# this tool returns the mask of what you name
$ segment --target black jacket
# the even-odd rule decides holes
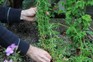
[[[13,43],[15,43],[17,46],[19,42],[20,40],[20,42],[18,50],[21,51],[22,54],[26,54],[27,50],[28,52],[29,44],[21,40],[19,39],[21,38],[19,38],[14,34],[10,31],[8,30],[4,27],[0,25],[0,45],[4,47],[6,47],[12,44]],[[7,7],[0,7],[0,21],[3,23],[14,23],[21,22],[20,18],[21,10],[19,9],[15,9]]]

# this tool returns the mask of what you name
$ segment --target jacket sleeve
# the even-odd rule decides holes
[[[16,9],[8,7],[1,7],[0,5],[0,21],[4,23],[16,23],[22,21],[20,20],[21,10],[20,9]]]
[[[24,42],[26,41],[20,40],[20,38],[19,38],[14,34],[13,33],[2,26],[0,24],[0,45],[3,47],[7,47],[12,44],[20,45],[18,47],[18,52],[19,50],[21,54],[25,55],[27,52],[29,48],[29,43]]]

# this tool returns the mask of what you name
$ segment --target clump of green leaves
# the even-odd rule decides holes
[[[50,20],[51,14],[49,13],[50,14],[46,14],[51,11],[48,11],[52,9],[50,9],[50,5],[48,1],[49,0],[37,0],[37,9],[38,9],[36,17],[37,17],[38,28],[39,34],[39,42],[40,40],[39,45],[40,46],[46,50],[49,51],[53,58],[53,62],[62,62],[62,52],[61,47],[60,40],[58,36],[59,33],[54,29],[58,27],[59,26],[55,23],[50,23],[51,18]],[[61,41],[62,43],[62,40]]]
[[[0,0],[0,4],[1,6],[4,2],[4,0]]]
[[[79,49],[79,55],[75,54],[77,55],[71,57],[71,55],[69,61],[70,62],[93,62],[91,54],[88,53],[93,53],[93,52],[89,50],[93,50],[93,48],[88,47],[86,44],[88,43],[89,46],[92,44],[88,42],[90,41],[86,41],[87,34],[86,30],[87,31],[90,26],[91,20],[92,22],[91,16],[85,13],[86,11],[86,7],[90,5],[93,5],[92,2],[93,4],[93,0],[86,0],[88,1],[84,0],[71,0],[73,1],[69,0],[66,0],[65,7],[66,11],[65,15],[66,13],[66,18],[65,19],[68,26],[69,26],[66,32],[66,33],[71,39],[73,45],[76,50]]]
[[[65,1],[64,6],[66,11],[64,11],[66,16],[65,20],[68,27],[66,33],[70,40],[70,43],[68,41],[67,43],[63,41],[58,37],[59,33],[53,29],[58,27],[59,26],[55,26],[58,24],[55,25],[54,23],[50,23],[50,15],[47,15],[46,12],[47,12],[51,9],[50,8],[49,9],[50,5],[47,0],[40,0],[42,1],[37,0],[37,10],[38,8],[37,15],[38,29],[39,33],[39,37],[40,37],[39,41],[40,41],[39,45],[43,48],[49,51],[51,54],[54,60],[52,61],[57,62],[93,62],[93,61],[92,57],[93,58],[91,53],[93,53],[93,48],[90,48],[93,46],[87,37],[87,31],[90,26],[90,24],[92,20],[90,15],[86,14],[86,7],[89,6],[93,5],[93,0],[86,0],[88,1],[82,0],[66,0],[66,3]],[[63,1],[62,4],[63,6]],[[67,44],[68,42],[69,44]]]

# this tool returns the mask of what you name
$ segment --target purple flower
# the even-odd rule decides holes
[[[8,60],[4,60],[4,62],[8,62]]]
[[[4,60],[4,62],[12,62],[14,61],[11,59],[8,61],[9,60]]]
[[[15,44],[11,44],[10,47],[14,50],[17,46]]]
[[[14,52],[10,47],[8,47],[5,52],[6,52],[7,57],[8,56]]]
[[[10,47],[9,45],[5,51],[7,56],[8,56],[13,53],[15,48],[16,48],[16,45],[15,44],[11,44]]]

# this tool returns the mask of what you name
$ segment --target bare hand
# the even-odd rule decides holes
[[[23,10],[22,9],[20,18],[21,20],[30,21],[34,21],[35,20],[36,8],[35,6],[34,8],[26,9],[27,10]]]
[[[48,52],[45,51],[41,49],[30,45],[30,47],[27,53],[27,55],[37,62],[50,62],[51,61],[51,57]]]

